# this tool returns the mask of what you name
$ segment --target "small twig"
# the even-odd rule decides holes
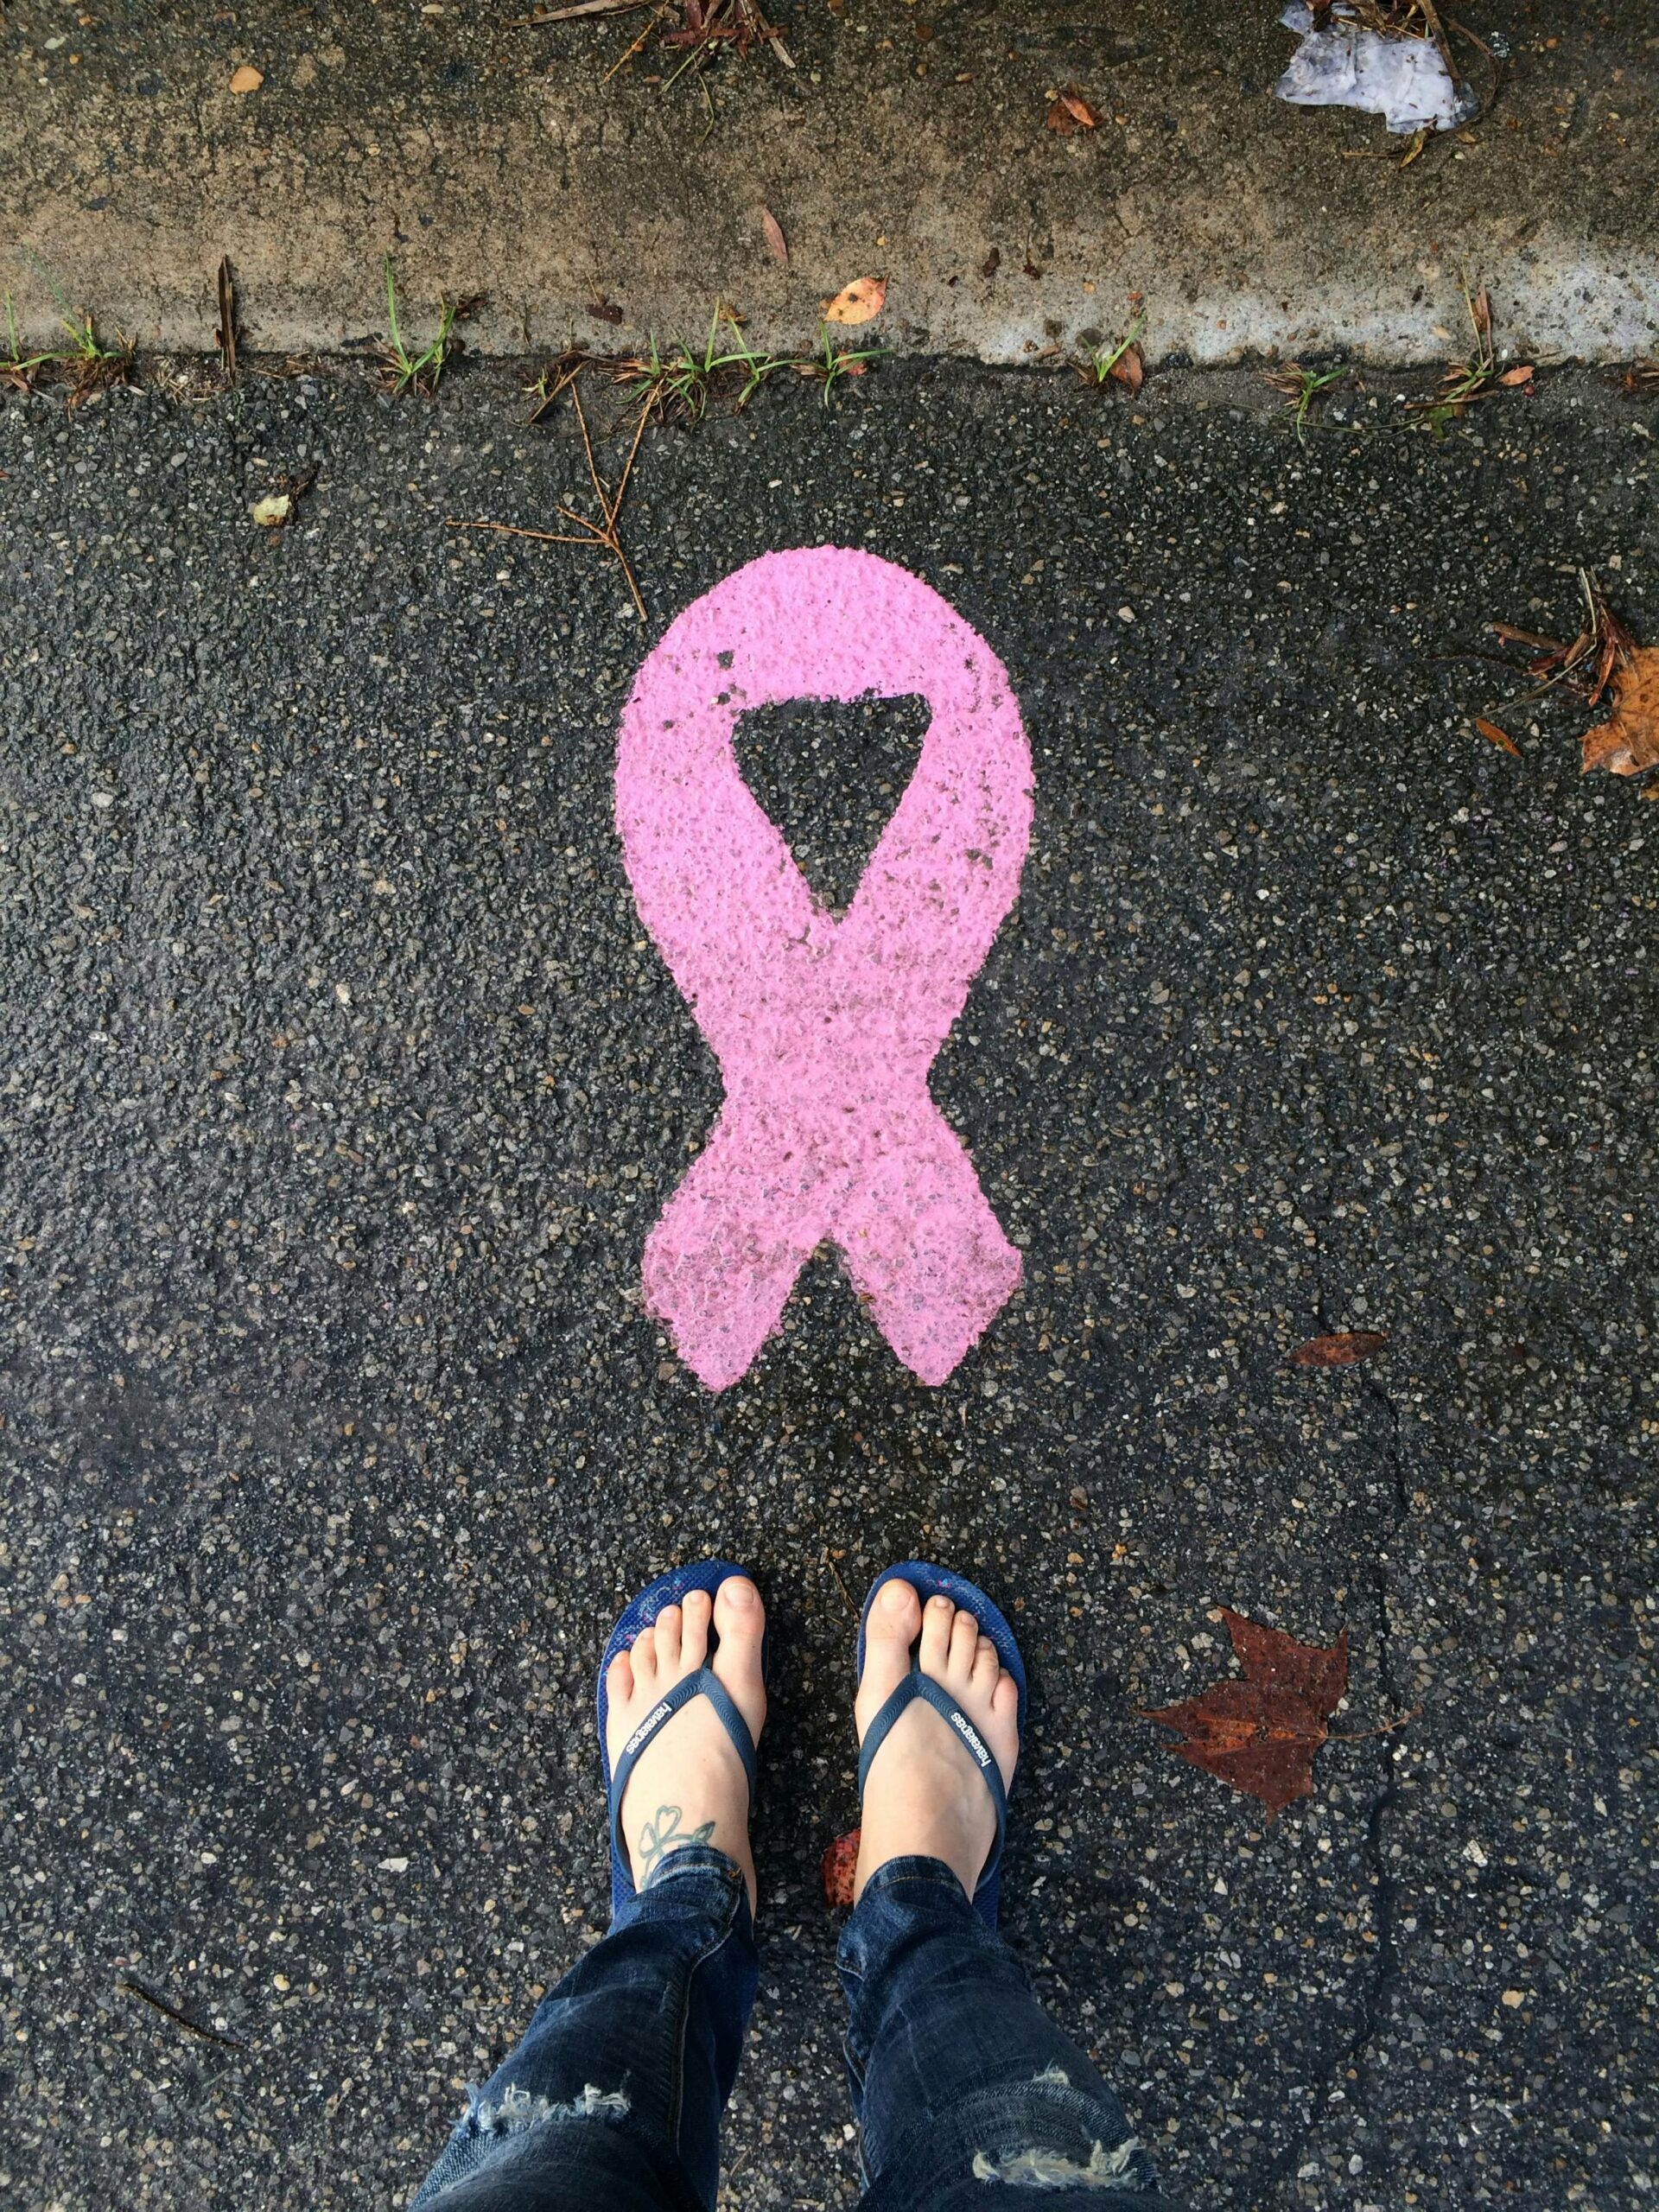
[[[1355,1742],[1389,1734],[1421,1716],[1424,1707],[1419,1705],[1391,1721],[1364,1730],[1354,1732],[1329,1731],[1329,1741]]]
[[[219,321],[214,335],[220,353],[222,367],[227,381],[233,385],[238,374],[237,354],[238,343],[236,288],[228,257],[221,257],[217,275],[217,289]]]
[[[1419,8],[1427,27],[1430,37],[1435,47],[1446,68],[1447,78],[1455,88],[1456,73],[1448,41],[1434,0],[1418,0]]]
[[[1552,653],[1565,653],[1569,648],[1564,642],[1494,620],[1490,626],[1496,635],[1504,641],[1524,645]]]
[[[707,73],[700,70],[694,76],[694,83],[703,101],[708,118],[704,127],[696,142],[699,148],[705,143],[715,126],[716,118],[715,105],[707,79]]]
[[[664,94],[676,84],[686,70],[694,68],[700,72],[711,49],[712,41],[706,41],[692,48],[684,59],[672,72],[663,79],[660,89]]]
[[[192,2035],[213,2044],[244,2051],[249,2047],[245,2040],[203,2024],[175,2007],[142,1983],[129,1978],[117,1982],[118,1990],[136,1997],[158,2012]]]
[[[549,10],[538,10],[526,17],[511,20],[505,28],[535,28],[577,18],[628,11],[650,3],[650,0],[575,0],[575,3]]]
[[[824,1562],[828,1565],[840,1591],[850,1618],[857,1618],[857,1611],[841,1573],[830,1549],[826,1547],[823,1553]]]
[[[613,500],[610,518],[613,524],[630,478],[649,415],[648,408],[642,408],[626,461]],[[643,620],[643,607],[640,610]]]
[[[588,537],[579,537],[487,519],[445,518],[446,527],[467,528],[515,536],[550,543],[584,545],[602,541],[596,532]],[[584,526],[592,533],[594,526],[584,522]],[[569,513],[569,510],[561,507],[560,512]]]
[[[599,523],[560,502],[556,512],[588,535],[577,537],[491,520],[446,518],[446,526],[487,530],[547,543],[595,546],[609,552],[620,565],[641,623],[649,619],[620,539],[617,523],[650,412],[649,404],[640,409],[629,451],[615,487],[607,493],[597,463],[581,398],[579,385],[573,375],[569,383],[587,464],[601,519]]]
[[[640,53],[667,11],[671,0],[662,0],[662,3],[654,9],[650,19],[639,35],[601,79],[601,85],[607,84]]]

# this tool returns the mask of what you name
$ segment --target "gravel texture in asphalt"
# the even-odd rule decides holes
[[[1659,641],[1651,409],[1572,377],[1478,410],[1445,441],[1395,429],[1389,387],[1348,388],[1299,444],[1280,402],[1246,379],[1155,378],[1134,402],[1053,379],[888,363],[827,406],[804,384],[647,442],[623,520],[650,625],[604,556],[445,526],[456,516],[549,527],[585,483],[570,419],[531,430],[516,379],[492,370],[395,405],[351,370],[192,400],[168,386],[0,410],[3,1639],[7,1767],[0,1872],[0,2196],[27,2207],[353,2206],[404,2201],[477,2079],[606,1918],[604,1829],[589,1704],[595,1655],[621,1603],[664,1565],[716,1550],[751,1562],[772,1608],[775,1691],[756,1835],[764,1912],[761,2000],[727,2138],[732,2209],[849,2205],[857,2190],[819,1853],[853,1818],[853,1613],[874,1571],[914,1552],[960,1566],[1011,1611],[1033,1670],[1032,1724],[1005,1878],[1004,1925],[1057,2015],[1117,2083],[1171,2190],[1199,2208],[1631,2207],[1654,2186],[1656,1224],[1651,1193],[1659,810],[1576,760],[1582,712],[1559,696],[1510,715],[1517,760],[1468,725],[1526,685],[1491,665],[1490,617],[1569,632],[1586,563],[1637,632]],[[638,919],[611,823],[617,715],[646,645],[680,607],[758,550],[826,542],[868,546],[924,575],[981,630],[1010,671],[1036,760],[1036,818],[1022,890],[932,1078],[1027,1274],[977,1350],[936,1390],[904,1371],[822,1253],[747,1378],[711,1398],[641,1308],[641,1242],[719,1111],[715,1065]],[[1316,1793],[1269,1825],[1138,1717],[1230,1672],[1224,1604],[1318,1642],[1353,1636],[1347,1730],[1423,1710],[1402,1732],[1323,1751]],[[743,727],[745,772],[827,899],[845,900],[916,754],[918,714],[904,702],[773,710]],[[1288,1363],[1299,1342],[1344,1327],[1389,1336],[1370,1363],[1323,1373]],[[283,478],[313,479],[285,531],[256,527],[249,505]]]

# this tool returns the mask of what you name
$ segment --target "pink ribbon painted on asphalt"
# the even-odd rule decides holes
[[[721,1066],[727,1101],[710,1139],[647,1236],[643,1261],[646,1304],[702,1382],[718,1391],[743,1376],[779,1320],[801,1268],[828,1239],[893,1350],[926,1383],[945,1380],[1020,1283],[1022,1262],[990,1208],[965,1150],[929,1096],[928,1072],[1016,895],[1032,819],[1032,759],[1006,671],[984,641],[935,591],[904,569],[863,551],[822,547],[766,554],[728,576],[680,614],[640,668],[620,724],[616,777],[616,821],[639,912]],[[744,784],[733,746],[742,711],[803,697],[841,701],[919,693],[932,709],[917,766],[841,918],[817,903],[783,836]]]

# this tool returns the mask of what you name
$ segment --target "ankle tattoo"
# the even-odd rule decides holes
[[[654,1817],[642,1823],[639,1836],[641,1880],[649,1877],[666,1853],[679,1847],[709,1844],[717,1824],[712,1819],[688,1830],[682,1830],[683,1808],[677,1805],[660,1804]]]

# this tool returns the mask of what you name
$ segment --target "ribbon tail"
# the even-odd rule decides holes
[[[775,1332],[796,1279],[827,1230],[820,1206],[810,1205],[811,1191],[779,1186],[785,1180],[756,1162],[772,1155],[728,1113],[646,1237],[642,1269],[646,1311],[666,1325],[679,1356],[709,1390],[721,1391],[743,1377],[769,1336]]]
[[[866,1174],[832,1230],[850,1279],[896,1356],[925,1382],[934,1387],[945,1382],[1022,1281],[1023,1262],[995,1217],[963,1146],[930,1098],[918,1103],[902,1148],[888,1154]]]

